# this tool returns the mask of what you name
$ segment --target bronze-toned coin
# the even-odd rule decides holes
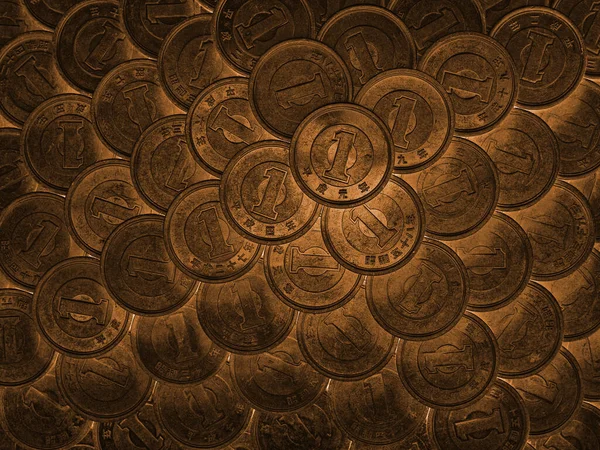
[[[189,187],[176,198],[169,209],[165,220],[164,231],[165,240],[170,257],[179,269],[191,277],[207,283],[221,283],[238,278],[252,268],[262,253],[262,246],[242,237],[228,224],[219,199],[219,180],[201,182]]]
[[[533,265],[533,255],[532,246],[526,233],[512,218],[497,212],[479,231],[465,238],[454,241],[449,241],[448,245],[454,250],[466,265],[470,287],[468,301],[468,308],[474,310],[489,310],[499,308],[509,303],[524,289],[531,276]]]
[[[265,274],[268,282],[280,299],[293,308],[306,312],[322,312],[332,310],[341,306],[351,299],[364,281],[362,277],[346,269],[332,257],[323,240],[320,223],[316,222],[308,232],[299,238],[288,244],[269,246],[266,251]]]
[[[41,377],[49,369],[54,357],[54,351],[41,337],[36,328],[33,312],[33,300],[31,294],[17,289],[0,289],[0,325],[3,333],[2,344],[2,353],[0,359],[2,366],[0,373],[0,386],[16,386],[30,383]]]
[[[251,416],[251,409],[236,392],[226,366],[217,374],[200,383],[187,386],[179,386],[164,384],[159,384],[154,395],[158,417],[163,430],[175,440],[189,447],[200,448],[211,448],[220,447],[233,441],[245,428]]]
[[[255,242],[267,244],[288,242],[296,239],[308,231],[316,220],[321,209],[320,205],[304,194],[292,174],[289,145],[279,141],[261,141],[247,147],[233,158],[227,166],[220,183],[220,197],[224,212],[231,225],[242,235]]]
[[[433,44],[419,62],[419,69],[432,76],[444,86],[452,101],[456,117],[455,127],[457,132],[465,134],[479,134],[497,125],[509,114],[516,100],[519,82],[515,65],[511,56],[497,41],[480,33],[462,32],[447,36]]]
[[[54,37],[55,53],[61,72],[70,83],[79,89],[89,92],[93,92],[103,76],[120,63],[128,60],[137,55],[137,51],[124,32],[120,19],[121,12],[119,2],[115,0],[88,0],[77,4],[68,11],[57,25]]]
[[[388,8],[404,21],[413,37],[420,58],[430,46],[447,35],[459,32],[473,32],[484,33],[486,28],[483,8],[478,0],[462,0],[458,2],[452,2],[444,0],[391,0]]]
[[[197,383],[208,378],[216,373],[228,357],[228,353],[221,349],[210,340],[203,330],[199,322],[195,307],[193,300],[176,311],[160,317],[136,317],[132,329],[132,345],[134,353],[137,359],[149,374],[160,382],[183,384]]]
[[[154,61],[146,59],[136,59],[122,63],[111,70],[101,81],[95,91],[92,100],[92,120],[96,131],[105,144],[124,157],[130,157],[136,142],[142,133],[155,121],[165,116],[181,112],[169,99],[160,83],[157,66]]]
[[[23,195],[11,203],[0,215],[0,267],[11,280],[29,288],[34,288],[40,279],[51,267],[71,256],[78,256],[84,254],[71,238],[64,219],[65,211],[65,203],[63,198],[57,195],[42,192]]]
[[[2,17],[1,24],[2,29],[0,33],[0,46],[3,46],[12,39],[29,31],[33,31],[39,29],[39,25],[32,15],[28,13],[28,11],[23,1],[15,0],[2,0],[0,3],[0,17]]]
[[[66,401],[75,411],[83,416],[96,421],[104,421],[121,419],[131,415],[142,408],[152,393],[154,383],[150,376],[145,373],[135,361],[128,337],[109,352],[101,356],[83,359],[60,355],[56,369],[59,388]]]
[[[35,0],[24,0],[23,3],[27,8],[30,14],[36,18],[42,24],[50,28],[55,28],[66,12],[73,6],[82,0],[41,0],[43,1]]]
[[[305,360],[294,337],[289,335],[280,345],[266,352],[254,355],[233,355],[231,368],[233,380],[242,397],[253,406],[262,411],[283,412],[296,411],[314,402],[325,389],[328,379],[309,365]]]
[[[578,189],[587,199],[590,205],[594,220],[594,225],[596,238],[596,242],[600,242],[600,171],[595,171],[585,176],[577,179],[568,180],[568,182]]]
[[[258,59],[270,49],[277,44],[290,39],[315,38],[315,25],[313,16],[307,0],[223,0],[218,2],[214,15],[214,27],[215,39],[220,51],[230,64],[238,70],[242,72],[250,73],[256,65]]]
[[[355,100],[359,104],[370,109],[387,124],[392,136],[393,149],[395,153],[394,172],[416,172],[434,163],[445,151],[450,143],[454,130],[454,114],[451,101],[443,86],[430,76],[419,71],[407,69],[396,69],[387,71],[371,79],[359,92]]]
[[[141,315],[164,315],[177,309],[187,302],[198,288],[197,282],[180,271],[169,257],[164,239],[164,217],[156,215],[141,215],[130,219],[117,227],[107,240],[102,251],[101,266],[104,285],[119,305],[133,313]]]
[[[409,436],[391,444],[384,445],[376,444],[369,444],[355,440],[352,447],[352,450],[435,450],[432,441],[427,430],[427,418],[425,418],[420,423],[417,428],[410,433]],[[431,409],[426,407],[428,416],[431,415]]]
[[[34,176],[44,185],[61,192],[66,192],[79,174],[91,165],[100,160],[113,156],[98,137],[94,130],[92,123],[90,111],[91,107],[91,97],[75,94],[63,94],[54,96],[37,107],[25,123],[21,136],[21,150],[29,168]]]
[[[327,248],[333,257],[348,270],[367,275],[379,275],[393,272],[408,262],[414,255],[422,241],[425,229],[423,206],[414,190],[402,180],[394,176],[379,195],[366,203],[350,209],[325,209],[321,219],[322,236]]]
[[[485,12],[487,30],[489,31],[505,16],[515,10],[528,6],[550,6],[552,0],[479,0]]]
[[[438,239],[447,240],[458,239],[472,234],[482,227],[493,215],[499,197],[497,170],[491,158],[477,145],[470,141],[460,138],[453,138],[449,148],[442,157],[431,166],[418,173],[403,175],[404,179],[415,189],[421,200],[425,213],[426,234]]]
[[[367,299],[370,311],[381,326],[393,335],[409,340],[427,340],[445,333],[457,323],[466,309],[469,296],[469,286],[467,272],[465,266],[456,253],[439,241],[425,239],[414,256],[402,269],[383,276],[367,277]]]
[[[397,339],[380,327],[368,311],[364,289],[360,288],[352,300],[340,308],[324,314],[301,314],[298,325],[297,332],[298,343],[306,360],[315,368],[328,377],[342,381],[347,381],[365,379],[377,372],[386,365],[392,356],[397,344]]]
[[[386,125],[376,114],[361,106],[350,104],[332,104],[319,109],[308,116],[298,127],[292,139],[290,150],[290,162],[295,180],[306,194],[318,202],[334,208],[348,208],[368,201],[378,195],[387,183],[392,173],[394,160],[391,135]]]
[[[115,159],[109,159],[98,162],[81,173],[73,182],[67,194],[66,201],[66,214],[72,235],[81,247],[90,253],[99,255],[109,234],[120,224],[136,215],[150,213],[151,211],[142,200],[133,185],[130,174],[130,164],[126,161]]]
[[[510,378],[529,376],[538,372],[548,365],[553,359],[561,348],[564,329],[563,319],[560,306],[551,293],[537,283],[529,283],[523,292],[510,303],[495,311],[478,313],[479,317],[483,319],[495,335],[498,343],[498,372],[500,376]]]
[[[536,374],[526,378],[519,378],[508,381],[517,390],[524,401],[530,417],[530,437],[552,433],[563,427],[576,413],[582,403],[582,376],[580,367],[576,360],[566,349],[562,348],[558,354],[546,368]]]
[[[314,111],[328,104],[351,101],[352,95],[352,81],[349,71],[341,57],[330,48],[320,42],[306,39],[296,39],[281,43],[272,48],[262,56],[251,73],[249,85],[250,104],[255,115],[265,128],[275,135],[288,140],[294,133],[299,124]]]
[[[491,30],[490,35],[506,48],[514,61],[519,82],[517,103],[528,108],[544,108],[561,101],[573,91],[582,79],[586,66],[585,43],[581,34],[573,23],[564,15],[550,8],[533,6],[519,9],[505,16]]]
[[[592,172],[600,167],[600,134],[596,131],[600,124],[600,86],[590,80],[583,80],[568,97],[555,106],[538,112],[539,116],[546,121],[554,133],[558,141],[560,160],[560,176],[569,178],[578,177]]]
[[[234,156],[246,146],[262,140],[275,139],[272,135],[263,128],[255,117],[248,100],[248,79],[240,77],[234,77],[217,81],[209,86],[197,96],[188,113],[186,123],[186,133],[188,144],[196,160],[211,173],[218,176],[224,171],[227,164]]]
[[[589,203],[579,191],[564,181],[557,181],[548,194],[535,204],[528,208],[512,215],[528,235],[532,245],[534,261],[532,275],[534,279],[544,281],[562,278],[573,272],[584,263],[592,251],[595,238],[594,220]]]
[[[486,394],[495,380],[498,367],[497,358],[498,351],[495,337],[484,321],[467,312],[452,329],[443,335],[427,341],[402,341],[396,355],[396,362],[399,375],[409,392],[422,403],[437,409],[453,409],[474,403]]]
[[[344,9],[332,16],[323,26],[318,34],[317,39],[335,50],[343,59],[350,72],[353,84],[353,90],[355,94],[371,79],[382,72],[391,69],[407,68],[412,69],[416,67],[416,51],[414,42],[406,25],[394,14],[385,8],[368,5],[362,5]]]
[[[131,174],[134,184],[144,200],[153,208],[165,213],[177,195],[190,185],[213,178],[210,174],[196,164],[187,143],[184,131],[186,116],[182,115],[171,115],[152,123],[142,134],[136,142],[131,159]]]
[[[63,396],[58,387],[54,372],[50,372],[34,383],[10,389],[4,389],[0,391],[0,421],[4,430],[17,445],[4,448],[12,450],[22,450],[22,446],[31,449],[56,450],[68,448],[80,441],[88,432],[92,423],[74,411],[67,405]]]
[[[52,33],[44,31],[33,31],[19,35],[0,49],[0,66],[3,70],[0,74],[0,111],[12,122],[22,125],[33,110],[44,101],[68,90],[68,85],[59,72],[54,53],[52,38]],[[0,25],[3,31],[12,26],[6,25]],[[10,3],[6,1],[0,3],[0,12],[3,4]],[[2,39],[2,33],[0,33],[0,42]]]
[[[587,337],[572,342],[568,342],[565,346],[578,362],[582,373],[583,391],[583,395],[586,400],[595,401],[600,400],[600,332],[597,331]]]
[[[227,66],[217,48],[211,25],[211,15],[203,14],[184,21],[175,26],[164,40],[158,56],[158,65],[163,87],[174,102],[186,110],[189,108],[198,94],[216,80],[237,75],[235,71]]]
[[[529,417],[523,400],[515,389],[503,381],[497,380],[487,394],[472,405],[451,410],[433,410],[428,424],[433,438],[438,448],[446,450],[460,450],[481,449],[490,450],[523,449],[528,439],[529,427]]]
[[[21,130],[14,128],[0,128],[0,211],[7,207],[10,203],[25,194],[33,192],[37,190],[38,184],[35,179],[30,173],[22,156],[20,150],[20,140]]]
[[[582,339],[588,336],[600,327],[600,254],[599,250],[593,250],[591,254],[579,268],[565,277],[544,284],[552,293],[560,304],[564,321],[564,337],[566,341]]]
[[[236,280],[226,284],[204,284],[198,292],[197,299],[197,311],[200,322],[206,334],[218,345],[234,353],[249,354],[260,353],[274,347],[285,339],[289,334],[296,318],[296,312],[280,301],[265,280],[262,260],[258,262],[248,273]]]
[[[371,5],[386,6],[387,0],[312,0],[308,2],[313,14],[314,20],[316,21],[317,31],[336,13],[346,8],[358,5]]]

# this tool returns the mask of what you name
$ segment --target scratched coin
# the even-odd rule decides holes
[[[265,280],[263,264],[261,260],[247,274],[236,280],[226,284],[204,284],[198,292],[197,299],[197,310],[200,323],[205,332],[217,345],[234,353],[251,354],[263,352],[275,346],[284,340],[290,332],[296,318],[296,313],[277,298]]]
[[[108,73],[100,82],[93,95],[91,112],[94,126],[96,131],[105,144],[124,157],[131,156],[135,143],[143,132],[155,121],[163,117],[180,111],[169,99],[160,83],[157,66],[155,62],[145,59],[136,59],[120,64]]]
[[[453,327],[462,316],[466,308],[469,295],[469,286],[467,272],[464,264],[456,254],[441,242],[425,239],[412,259],[400,270],[381,276],[367,277],[367,300],[370,311],[381,326],[393,335],[409,340],[426,340],[439,336]]]
[[[500,213],[495,213],[489,221],[477,232],[465,238],[447,242],[449,246],[455,251],[466,265],[470,289],[468,299],[468,308],[474,310],[489,310],[499,308],[511,302],[524,289],[531,276],[533,265],[533,252],[531,243],[525,231],[512,218]]]
[[[82,0],[44,0],[40,1],[32,0],[24,0],[23,3],[31,15],[44,25],[50,28],[55,28],[58,23],[67,11],[73,6]]]
[[[523,292],[508,304],[492,312],[481,312],[477,315],[484,320],[496,337],[498,344],[498,372],[500,376],[509,378],[524,377],[537,373],[549,364],[560,350],[564,331],[564,324],[560,306],[551,293],[537,283],[529,283]]]
[[[103,76],[120,63],[130,59],[138,54],[133,45],[126,36],[120,21],[121,10],[117,0],[88,0],[79,3],[68,11],[57,25],[54,36],[55,54],[59,68],[66,79],[77,88],[89,92],[93,92]]]
[[[213,448],[225,445],[234,440],[245,428],[250,418],[252,409],[242,399],[232,386],[233,383],[226,367],[225,368],[217,374],[199,383],[186,386],[177,386],[165,384],[159,384],[154,394],[159,421],[165,431],[175,440],[187,446],[197,448]]]
[[[102,251],[101,266],[104,285],[118,304],[132,313],[143,315],[162,315],[177,309],[189,300],[198,287],[197,282],[180,271],[169,258],[164,238],[164,217],[156,215],[141,215],[128,220],[116,228],[107,240]]]
[[[590,205],[594,220],[594,225],[596,240],[596,242],[600,242],[600,184],[599,179],[600,175],[600,171],[595,171],[585,176],[577,179],[568,180],[568,182],[580,191],[587,199]]]
[[[301,122],[314,111],[328,104],[346,102],[352,99],[352,81],[349,71],[341,57],[333,50],[320,42],[306,39],[296,39],[277,44],[261,57],[250,75],[249,88],[249,98],[253,112],[262,125],[273,134],[287,140],[292,136]]]
[[[568,342],[565,346],[569,352],[573,355],[578,362],[582,372],[583,394],[584,398],[589,401],[596,401],[600,400],[600,380],[598,375],[600,374],[600,360],[598,356],[600,349],[600,332],[596,332],[584,338],[579,339],[572,342]]]
[[[25,194],[33,192],[37,190],[38,184],[35,179],[30,173],[22,156],[20,150],[20,140],[21,130],[14,128],[0,128],[0,169],[0,211],[7,207],[10,203]]]
[[[425,341],[402,341],[396,355],[396,362],[399,375],[409,392],[422,403],[437,409],[452,409],[474,403],[486,394],[495,380],[498,367],[497,359],[498,351],[496,339],[484,321],[467,312],[452,329],[439,337]]]
[[[207,283],[221,283],[238,278],[252,268],[262,253],[262,246],[246,239],[240,235],[228,224],[219,199],[219,180],[201,182],[189,187],[178,196],[169,209],[165,220],[164,233],[167,250],[172,260],[179,269],[191,277]]]
[[[416,174],[402,175],[404,179],[415,189],[421,200],[425,213],[426,232],[432,237],[450,240],[468,236],[483,227],[493,214],[499,197],[497,170],[491,158],[477,145],[465,139],[454,138],[445,154],[430,167]]]
[[[377,372],[386,365],[392,356],[398,340],[380,327],[372,316],[368,312],[364,289],[359,289],[355,297],[345,305],[333,311],[323,314],[301,314],[298,324],[297,337],[300,348],[305,358],[312,366],[327,377],[343,381],[358,380],[367,378]]]
[[[517,390],[524,401],[530,418],[530,437],[548,434],[559,430],[576,414],[582,403],[582,375],[579,365],[571,353],[563,348],[546,368],[532,376],[510,380],[510,384]]]
[[[211,15],[203,14],[184,21],[175,26],[164,40],[158,56],[158,66],[163,86],[171,99],[186,111],[200,92],[218,79],[234,76],[238,73],[227,66],[217,48],[211,25]]]
[[[4,45],[0,51],[0,66],[3,70],[0,74],[0,110],[8,119],[17,124],[22,125],[33,110],[44,101],[68,90],[68,85],[60,74],[53,53],[52,33],[44,31],[33,31],[21,34],[11,41]],[[4,24],[1,29],[11,28],[9,24]],[[2,10],[2,5],[10,2],[0,2],[0,15]]]
[[[347,104],[333,104],[321,108],[309,115],[298,127],[292,139],[290,161],[293,175],[303,191],[316,201],[332,208],[348,208],[368,201],[378,195],[389,181],[394,165],[394,159],[391,134],[383,121],[373,112],[359,105]]]
[[[346,269],[332,257],[323,240],[320,223],[316,222],[308,232],[291,243],[269,246],[266,251],[265,274],[270,285],[281,300],[293,308],[306,312],[323,312],[338,308],[351,299],[364,281],[362,277]]]
[[[579,191],[567,183],[558,180],[547,195],[534,205],[513,215],[516,220],[528,235],[533,249],[533,257],[534,261],[532,275],[534,279],[543,281],[561,278],[566,276],[574,271],[583,264],[592,251],[595,238],[594,221],[589,203]]]
[[[514,61],[519,79],[518,104],[530,108],[544,108],[561,101],[573,91],[582,79],[586,66],[585,43],[581,34],[576,27],[566,16],[550,8],[533,6],[519,9],[507,15],[499,21],[489,34],[507,49]]]
[[[497,380],[486,395],[472,405],[451,410],[433,410],[429,422],[429,427],[434,441],[440,449],[449,450],[468,450],[477,448],[486,450],[523,449],[528,439],[529,427],[529,417],[523,400],[515,389],[503,381]]]
[[[30,383],[41,377],[49,369],[54,357],[54,351],[42,338],[36,328],[33,310],[33,300],[31,294],[17,289],[0,289],[0,324],[3,334],[1,363],[2,367],[0,374],[0,386],[16,386]]]
[[[317,31],[336,13],[346,8],[359,5],[371,5],[386,6],[386,0],[311,0],[308,4],[312,11],[315,22],[316,20]]]
[[[315,23],[307,0],[221,0],[218,4],[214,13],[214,27],[215,39],[220,51],[231,65],[241,72],[250,73],[261,56],[276,44],[290,39],[315,38]]]
[[[12,446],[4,447],[11,450],[21,450],[22,447],[49,450],[55,450],[69,448],[81,440],[88,432],[91,427],[92,423],[71,409],[67,404],[57,385],[57,381],[52,371],[34,383],[9,389],[3,389],[0,393],[0,421],[4,430],[14,442]]]
[[[220,197],[224,212],[231,225],[242,235],[255,242],[267,244],[289,242],[301,236],[308,231],[316,220],[321,209],[320,205],[304,194],[292,175],[293,162],[290,163],[290,152],[288,144],[280,141],[261,141],[247,147],[233,158],[227,166],[220,183]]]
[[[165,212],[178,194],[190,185],[207,180],[213,177],[195,163],[187,143],[184,132],[185,122],[185,115],[171,115],[163,118],[151,124],[142,134],[136,142],[131,159],[131,176],[134,184],[144,200],[154,209]]]
[[[387,124],[392,136],[393,149],[395,153],[394,172],[416,172],[434,163],[445,151],[450,143],[454,130],[454,114],[451,101],[443,86],[426,74],[415,70],[405,69],[395,69],[384,72],[371,79],[359,92],[355,100],[359,104],[370,109]]]
[[[186,135],[189,147],[197,161],[210,172],[217,176],[221,175],[229,161],[246,146],[262,140],[275,139],[260,124],[253,113],[248,100],[248,79],[240,77],[233,77],[214,82],[197,96],[188,113],[186,123]]]
[[[109,234],[121,223],[137,215],[151,212],[139,195],[134,187],[130,174],[130,166],[127,161],[116,159],[107,159],[94,164],[82,172],[73,182],[67,194],[66,201],[66,215],[72,235],[80,246],[90,253],[99,255]]]
[[[142,408],[152,393],[154,381],[136,364],[128,338],[104,355],[90,358],[75,358],[63,355],[59,357],[56,370],[59,388],[69,406],[83,416],[98,421],[117,420],[129,416]]]
[[[88,167],[101,159],[109,158],[113,155],[105,146],[95,133],[90,115],[91,97],[75,94],[64,94],[54,96],[37,107],[25,123],[21,136],[21,150],[28,167],[39,182],[53,189],[63,192],[67,191],[77,176]]]
[[[42,276],[56,264],[71,256],[78,256],[83,253],[71,238],[64,219],[65,211],[64,199],[57,195],[42,192],[26,194],[15,200],[0,213],[0,267],[12,281],[29,288],[34,288]]]

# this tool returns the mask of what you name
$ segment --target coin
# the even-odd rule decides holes
[[[533,265],[533,255],[532,246],[526,233],[512,218],[500,213],[495,213],[489,221],[477,232],[465,238],[454,241],[449,241],[448,245],[454,250],[466,265],[470,289],[468,300],[468,308],[474,310],[489,310],[499,308],[508,304],[525,288],[531,276]]]
[[[213,178],[212,176],[196,164],[192,156],[184,134],[185,120],[185,115],[171,115],[158,120],[148,127],[137,140],[131,158],[131,173],[134,184],[144,200],[154,209],[165,212],[178,194],[190,185]]]
[[[278,44],[269,50],[261,57],[250,75],[249,88],[249,98],[252,109],[256,117],[266,129],[280,138],[289,139],[294,133],[299,124],[308,116],[319,108],[331,103],[348,102],[352,97],[352,79],[344,62],[336,52],[320,42],[304,39],[295,39]]]
[[[0,111],[11,121],[17,124],[22,125],[33,110],[45,100],[69,90],[66,82],[60,74],[53,53],[52,33],[44,31],[33,31],[19,35],[4,45],[0,51],[0,66],[3,70],[0,74]],[[0,12],[3,4],[10,3],[5,1],[0,4]],[[4,25],[3,29],[11,27]]]
[[[517,391],[504,381],[498,380],[492,386],[488,393],[474,404],[466,407],[460,407],[454,410],[433,410],[429,423],[432,435],[438,447],[445,450],[464,450],[478,448],[489,450],[516,449],[523,449],[528,439],[529,425],[529,417],[524,403]]]
[[[588,202],[580,192],[569,184],[558,180],[553,187],[545,197],[532,206],[513,215],[516,220],[528,235],[532,245],[534,261],[532,275],[533,279],[545,281],[564,277],[571,273],[583,264],[592,251],[595,235],[593,216]]]
[[[346,8],[357,5],[373,5],[386,6],[386,0],[313,0],[309,2],[309,7],[311,8],[318,30],[336,13]]]
[[[130,59],[138,54],[133,45],[126,36],[120,21],[121,11],[117,0],[88,0],[79,3],[68,11],[57,25],[54,36],[55,54],[59,68],[66,79],[77,88],[89,92],[93,92],[103,76],[120,63]]]
[[[427,431],[427,423],[425,417],[414,431],[407,437],[391,444],[384,445],[374,444],[369,444],[358,441],[354,441],[352,448],[352,450],[434,450],[434,448],[430,437]],[[430,415],[432,410],[427,407],[427,415]]]
[[[465,139],[454,137],[449,147],[441,158],[428,168],[418,173],[403,175],[404,179],[414,188],[421,199],[425,214],[426,233],[438,239],[449,240],[465,237],[474,233],[483,226],[492,217],[499,196],[497,171],[491,158],[477,145]]]
[[[2,29],[0,35],[0,46],[3,46],[12,39],[29,31],[39,29],[39,25],[36,21],[33,16],[29,14],[25,6],[24,2],[16,0],[2,0],[0,3],[0,17],[2,17],[1,25]]]
[[[394,171],[398,173],[422,170],[435,162],[445,151],[450,143],[454,129],[454,114],[451,101],[443,86],[426,74],[415,70],[405,69],[393,69],[380,74],[371,79],[359,92],[355,99],[357,103],[370,109],[387,124],[392,136],[393,149],[395,153]]]
[[[369,308],[374,317],[381,326],[393,335],[409,340],[427,340],[443,334],[452,328],[462,316],[466,308],[469,295],[469,284],[465,265],[453,251],[441,242],[425,239],[412,259],[400,270],[386,275],[367,278],[367,299]]]
[[[25,123],[21,136],[21,150],[28,167],[39,182],[53,189],[63,192],[67,191],[77,176],[85,169],[99,160],[111,157],[112,153],[106,148],[94,131],[90,115],[91,99],[86,96],[75,94],[64,94],[54,96],[37,107]]]
[[[573,23],[564,15],[549,8],[532,6],[514,11],[499,21],[489,34],[505,47],[514,60],[519,79],[518,104],[530,108],[545,108],[562,100],[576,88],[583,76],[586,66],[585,44],[582,36]]]
[[[130,157],[136,142],[142,133],[155,121],[165,116],[181,112],[169,99],[160,83],[156,62],[145,59],[135,59],[120,64],[103,77],[93,95],[91,112],[95,129],[98,135],[105,144],[124,157]]]
[[[215,180],[202,182],[191,186],[180,194],[174,201],[169,209],[165,219],[164,232],[165,241],[169,255],[178,268],[189,276],[207,283],[216,283],[228,281],[238,278],[252,268],[262,253],[262,246],[241,236],[228,224],[219,201],[219,182]]]
[[[214,13],[214,30],[216,43],[221,53],[233,67],[242,72],[250,73],[256,65],[258,59],[275,45],[286,40],[304,38],[315,38],[315,25],[313,16],[306,0],[221,0],[218,4]]]
[[[467,312],[451,330],[439,337],[425,341],[401,341],[396,357],[397,369],[401,379],[410,393],[422,403],[435,409],[453,409],[474,403],[486,394],[495,380],[498,367],[497,358],[497,341],[489,328],[481,319]]]
[[[562,348],[558,354],[546,368],[536,374],[529,377],[510,380],[510,384],[517,390],[523,399],[530,417],[530,437],[552,433],[563,427],[574,415],[580,407],[582,400],[582,385],[581,370],[576,360],[566,349]]]
[[[186,110],[190,107],[197,95],[205,88],[219,79],[234,76],[238,73],[227,66],[218,50],[212,32],[210,15],[203,14],[184,21],[175,26],[163,41],[158,58],[158,66],[163,86],[171,99],[178,105]]]
[[[115,159],[107,159],[94,164],[82,172],[73,182],[67,194],[66,201],[66,215],[72,235],[81,247],[94,254],[100,254],[105,242],[109,235],[119,224],[137,215],[152,212],[142,200],[133,185],[130,174],[130,167],[127,161]]]
[[[179,271],[169,257],[164,239],[164,217],[156,215],[141,215],[130,219],[117,227],[107,240],[103,248],[101,262],[102,277],[104,285],[118,304],[132,313],[142,315],[163,315],[177,309],[187,302],[198,288],[198,282]]]
[[[600,359],[597,357],[600,350],[600,332],[596,331],[590,335],[572,342],[568,342],[565,346],[570,353],[575,357],[581,369],[583,389],[583,395],[586,400],[592,401],[596,401],[600,400],[600,384],[599,380],[600,368]]]
[[[23,2],[30,14],[36,18],[39,22],[48,27],[55,28],[59,21],[70,8],[82,0],[44,0],[40,1],[32,0],[24,0]]]
[[[197,161],[208,171],[217,176],[221,175],[229,161],[246,146],[262,140],[275,139],[260,124],[253,113],[248,100],[248,79],[240,77],[233,77],[217,81],[205,89],[197,96],[188,113],[186,123],[186,133],[188,145]]]
[[[285,339],[290,332],[296,318],[295,312],[279,300],[266,282],[263,272],[263,264],[261,260],[247,274],[236,280],[226,284],[204,284],[198,292],[197,299],[197,308],[200,324],[209,338],[223,348],[234,353],[249,354],[260,353],[274,347]]]
[[[599,172],[595,171],[581,178],[570,180],[567,181],[580,191],[587,199],[590,205],[594,220],[594,227],[597,242],[600,242],[600,184],[598,181]]]
[[[150,377],[136,364],[128,338],[106,354],[84,359],[61,355],[57,363],[57,376],[59,388],[67,403],[78,413],[93,420],[102,421],[122,419],[133,414],[144,406],[152,391],[154,383]]]
[[[281,300],[293,308],[306,312],[323,312],[335,309],[341,306],[351,299],[364,281],[362,277],[346,269],[332,257],[322,238],[320,222],[316,222],[308,232],[291,243],[269,246],[266,251],[265,276],[271,287]]]
[[[7,207],[11,202],[23,195],[37,190],[38,184],[32,176],[27,168],[25,161],[20,152],[20,136],[21,130],[14,128],[0,128],[0,169],[0,211]]]
[[[513,11],[528,6],[550,6],[551,1],[549,0],[480,0],[485,12],[487,30],[490,31],[499,20]]]
[[[20,445],[35,449],[54,450],[69,448],[82,439],[88,432],[92,424],[69,407],[58,387],[54,373],[50,372],[34,383],[0,391],[0,421],[4,430],[13,441],[17,443],[16,448],[21,449]],[[12,450],[13,447],[5,447]]]
[[[77,256],[83,253],[71,239],[67,226],[64,221],[65,209],[64,199],[57,195],[42,192],[26,194],[15,200],[0,213],[0,267],[11,280],[29,288],[34,288],[40,279],[51,267],[71,256]]]
[[[500,123],[510,112],[517,98],[518,84],[517,72],[511,56],[497,41],[480,33],[463,32],[444,37],[431,46],[419,62],[419,69],[432,76],[443,85],[451,99],[456,116],[455,128],[457,132],[465,134],[479,134]],[[466,67],[471,68],[465,72]]]

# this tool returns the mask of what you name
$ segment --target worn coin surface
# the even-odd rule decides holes
[[[595,401],[600,400],[600,360],[599,356],[600,348],[600,332],[597,331],[592,334],[584,338],[579,339],[575,341],[566,343],[565,346],[578,362],[581,369],[583,386],[583,395],[586,400]]]
[[[486,25],[489,32],[497,22],[514,10],[529,6],[549,6],[553,2],[550,0],[479,0],[485,12]]]
[[[33,192],[38,189],[38,183],[27,168],[25,161],[20,151],[20,140],[21,130],[16,128],[0,128],[0,147],[2,150],[0,153],[0,211],[7,207],[10,203],[25,194]]]
[[[490,32],[490,36],[506,48],[514,61],[519,82],[518,103],[528,108],[544,108],[561,101],[576,88],[583,76],[586,66],[585,43],[581,34],[573,23],[564,15],[550,8],[533,6],[519,9],[503,17]]]
[[[358,441],[354,441],[352,450],[434,450],[434,448],[430,434],[427,430],[427,418],[424,418],[419,424],[417,428],[412,431],[408,436],[391,444],[370,444]],[[432,410],[427,407],[427,415],[430,415]]]
[[[82,0],[44,0],[40,1],[32,0],[24,0],[23,2],[30,14],[36,18],[42,24],[50,28],[55,28],[60,20],[68,10],[70,8]]]
[[[594,225],[596,238],[596,242],[600,242],[600,171],[595,171],[581,178],[568,180],[568,182],[577,188],[587,199],[590,205],[594,220]]]

